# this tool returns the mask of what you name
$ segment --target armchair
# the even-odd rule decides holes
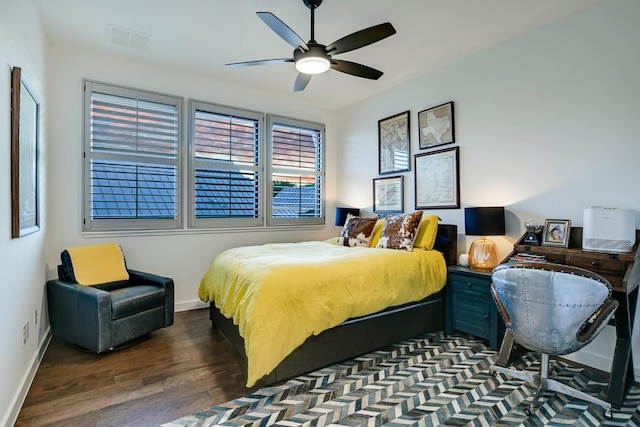
[[[46,285],[48,306],[52,335],[91,352],[100,353],[123,346],[155,330],[172,325],[174,320],[174,283],[172,279],[127,269],[119,246],[107,243],[109,251],[104,251],[106,245],[96,245],[81,247],[83,257],[76,257],[74,262],[71,249],[63,251],[61,255],[62,264],[58,266],[58,279],[49,280]],[[87,260],[100,266],[96,269],[111,270],[112,265],[123,270],[120,275],[113,276],[112,271],[106,276],[112,278],[118,276],[118,280],[93,284],[79,284],[77,278],[79,265]]]
[[[515,342],[530,350],[540,353],[540,368],[538,374],[494,365],[490,370],[521,379],[535,385],[537,389],[525,413],[530,417],[543,391],[550,390],[599,405],[603,408],[607,417],[612,417],[612,404],[560,382],[549,377],[549,356],[560,356],[574,352],[590,343],[606,325],[618,306],[618,301],[611,297],[611,284],[604,278],[585,269],[563,265],[541,263],[502,264],[493,270],[490,290],[507,329],[506,334],[511,334]]]

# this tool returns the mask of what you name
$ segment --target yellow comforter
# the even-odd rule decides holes
[[[289,354],[310,336],[335,326],[349,318],[370,314],[388,307],[419,300],[440,290],[446,282],[446,267],[444,259],[439,252],[416,249],[412,252],[361,247],[345,247],[321,241],[295,243],[279,243],[230,249],[216,257],[200,283],[199,296],[202,301],[213,301],[225,317],[232,318],[244,340],[248,363],[248,387],[270,372]]]

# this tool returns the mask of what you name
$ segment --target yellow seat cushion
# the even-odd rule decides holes
[[[77,283],[81,285],[94,285],[130,279],[126,268],[124,256],[119,245],[115,243],[106,243],[103,244],[79,246],[66,248],[70,258],[73,269],[73,274]]]

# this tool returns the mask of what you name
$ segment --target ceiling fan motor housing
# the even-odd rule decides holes
[[[319,7],[322,2],[322,0],[303,0],[303,3],[309,8],[315,8]]]
[[[294,61],[296,64],[296,69],[300,72],[307,74],[319,74],[329,70],[331,63],[331,56],[326,51],[326,46],[312,42],[308,42],[307,45],[309,49],[305,51],[300,48],[295,49],[293,55]]]

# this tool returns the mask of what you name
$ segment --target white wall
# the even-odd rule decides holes
[[[44,97],[47,85],[46,74],[47,49],[38,16],[32,1],[0,0],[0,172],[0,261],[2,276],[0,287],[0,357],[0,425],[6,425],[17,416],[16,405],[21,404],[27,389],[23,385],[30,383],[33,368],[39,361],[39,350],[47,334],[46,322],[34,323],[34,309],[41,313],[44,306],[45,258],[45,240],[47,219],[45,191],[41,190],[41,231],[18,239],[11,239],[10,129],[11,69],[15,66],[20,67],[34,89],[43,99],[41,106],[45,113],[48,106]],[[47,175],[46,158],[47,144],[46,137],[41,141],[40,186],[42,190]],[[22,337],[22,325],[29,320],[30,338],[24,346]],[[43,137],[47,124],[45,119],[43,123]]]
[[[598,1],[588,9],[423,76],[385,93],[340,111],[338,115],[338,134],[344,151],[338,155],[338,181],[349,184],[338,187],[338,202],[372,209],[372,179],[378,175],[377,120],[410,109],[412,152],[418,153],[417,112],[450,101],[454,101],[456,145],[460,147],[460,177],[461,209],[433,211],[446,222],[459,225],[459,247],[465,252],[472,240],[464,238],[464,207],[502,205],[507,209],[507,236],[495,239],[503,257],[509,254],[513,243],[524,232],[524,221],[530,217],[570,219],[575,226],[582,226],[582,208],[598,205],[640,209],[640,60],[638,45],[640,38],[640,3],[636,0]],[[577,356],[577,360],[608,370],[615,336],[612,326]],[[405,174],[405,205],[409,211],[415,206],[413,176],[411,172]],[[634,337],[636,378],[640,377],[639,329],[636,321]]]
[[[124,57],[52,46],[49,74],[52,84],[50,90],[49,138],[53,148],[49,154],[48,190],[51,194],[49,209],[51,226],[48,235],[47,268],[49,277],[57,277],[56,267],[60,260],[60,252],[67,246],[96,243],[103,241],[116,241],[122,246],[129,267],[174,278],[176,310],[190,309],[200,305],[197,295],[198,283],[215,255],[230,247],[268,242],[310,240],[328,237],[338,232],[332,224],[335,195],[335,152],[336,142],[332,113],[317,108],[287,102],[255,92],[220,84],[205,77],[191,74],[184,70],[165,68]],[[326,124],[327,226],[295,231],[248,231],[207,233],[177,232],[155,233],[151,235],[113,233],[83,234],[81,230],[82,222],[82,82],[84,78],[184,97],[183,111],[188,117],[188,98],[272,113]],[[185,144],[188,126],[184,121]],[[183,218],[189,217],[184,209]]]

